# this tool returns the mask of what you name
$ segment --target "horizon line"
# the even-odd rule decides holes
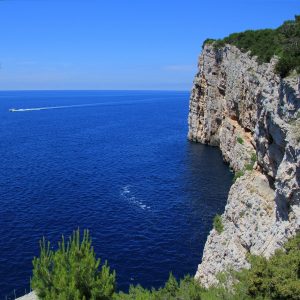
[[[186,90],[180,89],[9,89],[1,90],[0,88],[0,93],[3,92],[28,92],[33,91],[31,92],[38,91],[162,91],[169,92],[167,91],[184,92],[188,92],[192,91],[187,89]]]

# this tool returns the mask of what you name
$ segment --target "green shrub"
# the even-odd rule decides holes
[[[227,44],[231,44],[234,45],[244,52],[250,51],[251,55],[256,56],[259,63],[268,62],[275,54],[280,58],[274,70],[282,77],[286,77],[293,70],[299,73],[300,71],[300,17],[295,15],[295,20],[286,21],[281,26],[276,29],[248,30],[244,32],[231,34],[223,39],[216,40],[208,39],[203,44],[212,44],[215,50],[222,48]]]
[[[115,294],[114,299],[117,300],[164,300],[179,299],[198,300],[202,300],[201,295],[204,290],[192,277],[188,275],[178,282],[171,273],[168,280],[165,284],[165,286],[159,289],[152,289],[150,290],[142,288],[140,285],[134,286],[130,286],[128,293],[121,292],[117,294]]]
[[[253,164],[257,161],[257,157],[256,153],[253,152],[251,155],[251,163],[253,163]]]
[[[202,47],[203,49],[205,45],[208,44],[214,44],[215,42],[215,40],[213,39],[209,39],[209,38],[205,40],[202,45]]]
[[[50,242],[46,242],[44,238],[40,243],[40,256],[33,259],[33,276],[31,282],[31,286],[36,292],[40,300],[41,299],[51,300],[55,299],[62,300],[68,299],[77,300],[89,299],[94,300],[102,300],[111,299],[115,289],[115,272],[111,272],[109,267],[106,262],[100,267],[100,259],[96,259],[94,251],[91,245],[91,239],[86,229],[81,240],[79,228],[69,239],[66,244],[63,236],[58,245],[58,249],[54,252],[50,247]]]
[[[251,162],[250,164],[246,164],[245,166],[245,170],[248,171],[252,171],[253,169],[253,165]]]
[[[235,182],[238,178],[243,176],[245,174],[244,171],[245,170],[240,170],[236,172],[235,173],[235,174],[233,178],[233,182]]]
[[[236,285],[236,289],[243,289],[251,299],[268,299],[273,300],[278,299],[285,300],[300,299],[300,236],[298,233],[294,238],[287,242],[282,250],[277,250],[273,256],[269,260],[263,257],[257,256],[250,256],[249,260],[251,264],[251,268],[249,270],[245,270],[237,274],[237,278],[240,282]]]
[[[217,276],[219,283],[207,289],[203,288],[188,275],[178,283],[175,278],[171,275],[168,281],[163,288],[156,290],[154,289],[150,290],[144,289],[140,286],[135,287],[131,286],[128,294],[121,292],[115,295],[114,299],[121,300],[169,300],[173,299],[184,300],[249,300],[253,299],[260,300],[293,300],[300,299],[300,235],[298,235],[286,243],[283,250],[277,250],[269,260],[259,256],[249,256],[249,260],[251,264],[251,269],[239,271],[227,270]]]
[[[237,142],[241,144],[244,144],[244,140],[240,137],[237,137]]]
[[[217,214],[214,218],[213,221],[213,226],[214,228],[219,234],[223,232],[224,228],[222,221],[222,220],[221,216]]]
[[[256,153],[252,153],[250,160],[250,163],[245,165],[245,170],[248,171],[252,171],[255,163],[257,160],[257,158]]]
[[[293,67],[293,60],[289,57],[282,57],[278,62],[275,67],[275,71],[282,77],[284,78],[284,77],[288,76],[288,75],[290,71]]]

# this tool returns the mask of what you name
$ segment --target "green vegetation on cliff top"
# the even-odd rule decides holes
[[[237,272],[230,270],[219,275],[219,284],[208,289],[201,286],[190,275],[179,281],[171,274],[164,286],[158,289],[145,289],[139,285],[130,287],[128,293],[116,292],[115,272],[111,271],[107,263],[101,265],[100,260],[96,258],[88,231],[84,231],[82,239],[78,229],[66,243],[63,237],[56,251],[43,239],[40,244],[41,248],[40,256],[33,259],[33,274],[31,285],[38,295],[39,299],[56,300],[167,300],[175,299],[182,300],[247,300],[254,299],[275,300],[300,299],[300,233],[284,245],[283,250],[277,250],[269,260],[263,257],[249,255],[250,269]]]
[[[295,16],[295,20],[291,20],[284,22],[281,26],[276,29],[248,30],[244,32],[231,34],[223,39],[213,40],[215,39],[208,39],[204,41],[203,45],[208,44],[213,44],[214,48],[217,49],[224,47],[226,43],[234,45],[244,52],[251,51],[251,55],[257,56],[259,63],[270,62],[270,59],[275,55],[279,57],[279,60],[276,66],[276,72],[283,77],[287,76],[291,71],[296,70],[297,73],[300,73],[300,16]]]

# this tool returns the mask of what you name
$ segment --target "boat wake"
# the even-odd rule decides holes
[[[49,110],[60,109],[75,108],[86,107],[101,106],[122,105],[126,105],[144,103],[153,103],[153,102],[165,100],[164,98],[151,98],[147,99],[134,101],[136,100],[125,101],[105,102],[94,103],[84,104],[73,105],[55,106],[40,107],[30,108],[13,108],[9,109],[9,112],[25,112],[36,111]]]
[[[143,210],[147,210],[150,209],[150,206],[145,205],[143,202],[137,199],[136,198],[132,193],[130,189],[132,187],[129,185],[123,186],[120,192],[120,195],[129,203],[138,207]]]
[[[21,112],[38,111],[45,110],[62,109],[71,108],[82,107],[97,106],[101,105],[105,105],[107,103],[93,103],[91,104],[86,104],[74,105],[56,106],[43,107],[31,108],[18,108],[20,109],[12,108],[8,110],[11,112]]]

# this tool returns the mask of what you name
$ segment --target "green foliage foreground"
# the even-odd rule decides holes
[[[251,55],[257,56],[259,62],[269,62],[271,58],[276,55],[280,58],[276,66],[276,72],[283,77],[287,76],[291,71],[296,70],[297,73],[300,73],[300,16],[295,16],[295,20],[286,21],[281,26],[276,29],[250,30],[239,33],[234,33],[223,39],[214,40],[212,39],[207,39],[203,44],[212,44],[216,50],[225,46],[225,44],[231,44],[236,46],[243,51],[251,51]]]
[[[78,229],[70,238],[66,244],[63,236],[62,241],[58,243],[58,249],[54,252],[50,247],[50,242],[46,243],[44,238],[40,243],[40,257],[33,260],[33,276],[31,282],[32,288],[36,291],[39,298],[49,300],[82,300],[111,299],[115,289],[115,272],[111,272],[106,262],[100,268],[100,259],[96,259],[94,251],[91,245],[91,239],[87,230],[84,231],[82,240]]]
[[[51,250],[50,243],[46,243],[44,238],[40,243],[41,250],[40,257],[33,260],[33,276],[31,282],[32,287],[37,293],[39,299],[78,300],[109,300],[166,300],[170,299],[187,300],[213,300],[217,299],[230,300],[248,300],[252,299],[277,300],[300,299],[300,233],[284,245],[283,249],[279,250],[269,259],[257,256],[248,256],[251,264],[251,269],[238,272],[228,271],[219,275],[219,284],[208,289],[201,286],[191,277],[187,276],[178,282],[171,273],[164,287],[157,289],[145,289],[139,285],[130,287],[128,293],[116,292],[115,283],[115,272],[111,272],[107,264],[100,265],[100,260],[95,257],[88,231],[84,231],[83,238],[80,238],[80,233],[77,229],[66,244],[63,237],[56,251]]]

